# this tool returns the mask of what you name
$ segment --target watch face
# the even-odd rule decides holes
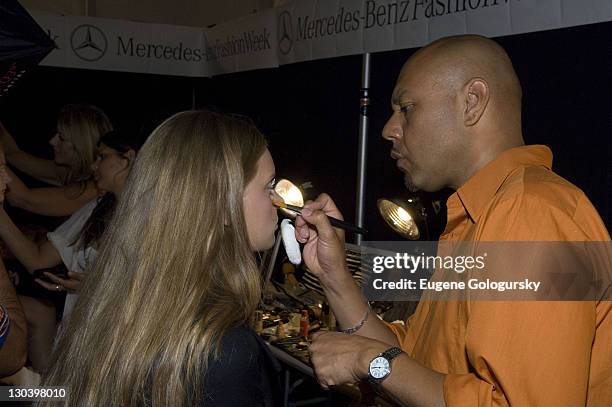
[[[390,368],[389,361],[385,358],[380,356],[371,361],[369,368],[369,372],[372,377],[376,379],[380,379],[383,378],[390,373]]]

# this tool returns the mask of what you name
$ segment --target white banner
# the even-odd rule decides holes
[[[277,16],[275,8],[245,18],[218,25],[205,31],[206,47],[206,62],[209,66],[208,71],[212,75],[264,68],[278,67],[276,25]]]
[[[503,36],[608,21],[612,21],[612,0],[308,0],[295,0],[278,9],[278,31],[280,64],[290,63],[353,54],[419,47],[445,36],[464,34],[478,34],[489,37]]]
[[[132,22],[95,18],[32,14],[59,47],[43,61],[43,65],[201,77],[277,66],[296,62],[371,52],[418,47],[445,36],[463,34],[478,34],[490,37],[502,36],[602,22],[612,21],[612,0],[294,0],[277,9],[271,9],[224,23],[208,29]]]
[[[208,66],[206,62],[203,31],[199,28],[154,24],[138,23],[118,20],[84,17],[50,15],[32,13],[33,17],[56,43],[58,48],[50,53],[41,63],[41,65],[104,70],[200,77],[208,75]]]

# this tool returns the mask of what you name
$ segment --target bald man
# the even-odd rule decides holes
[[[612,397],[612,307],[610,301],[546,302],[429,301],[425,295],[405,327],[383,323],[370,310],[346,268],[342,232],[331,228],[326,216],[342,217],[330,197],[322,194],[315,202],[309,202],[296,222],[296,236],[304,246],[304,261],[318,277],[343,332],[316,335],[310,350],[315,371],[323,387],[368,379],[382,394],[403,406],[608,406]],[[521,130],[521,88],[509,57],[497,43],[475,35],[441,39],[415,53],[402,68],[390,101],[393,112],[382,133],[392,144],[391,156],[404,174],[405,186],[411,190],[436,191],[448,186],[456,191],[447,201],[448,221],[441,240],[462,241],[610,241],[610,236],[593,206],[580,190],[551,171],[552,155],[546,146],[524,146]]]

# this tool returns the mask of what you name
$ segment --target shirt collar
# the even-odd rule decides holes
[[[503,152],[479,170],[462,186],[449,198],[448,207],[453,207],[462,206],[467,214],[474,223],[478,221],[479,216],[486,205],[491,200],[502,185],[510,173],[517,168],[527,166],[543,166],[549,169],[552,167],[552,152],[547,146],[541,145],[533,145],[529,146],[522,146],[509,149]]]

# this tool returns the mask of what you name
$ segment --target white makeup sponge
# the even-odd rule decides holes
[[[284,219],[281,223],[281,234],[283,243],[290,262],[295,265],[299,265],[302,260],[299,243],[296,239],[295,234],[295,228],[289,219]]]

